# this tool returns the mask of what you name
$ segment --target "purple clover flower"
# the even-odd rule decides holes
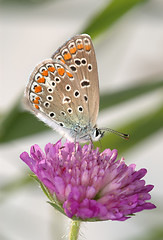
[[[101,154],[98,149],[93,150],[91,145],[86,145],[82,148],[77,142],[76,144],[68,141],[62,146],[61,141],[59,141],[55,144],[47,144],[45,147],[45,155],[38,145],[31,146],[30,157],[27,152],[23,152],[19,157],[26,163],[48,190],[51,195],[67,216],[74,219],[94,221],[103,220],[115,220],[122,221],[128,219],[133,214],[142,210],[155,208],[154,204],[147,202],[151,197],[149,193],[153,188],[153,185],[145,185],[145,181],[141,179],[147,174],[147,169],[140,169],[139,171],[135,171],[136,164],[126,165],[123,158],[120,160],[116,160],[117,156],[117,150],[106,149]]]

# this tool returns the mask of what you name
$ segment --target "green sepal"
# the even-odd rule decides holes
[[[47,203],[48,203],[58,211],[63,214],[67,217],[68,217],[65,213],[62,207],[58,204],[57,204],[54,202],[47,201]]]
[[[128,214],[127,216],[129,217],[136,216],[136,214]]]

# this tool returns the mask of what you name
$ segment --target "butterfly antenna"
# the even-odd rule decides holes
[[[102,128],[101,130],[107,131],[115,134],[118,136],[119,136],[124,139],[128,140],[130,136],[129,134],[125,134],[114,130],[109,128]]]

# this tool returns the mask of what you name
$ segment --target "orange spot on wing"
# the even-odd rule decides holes
[[[65,63],[64,59],[60,59],[60,62],[61,60],[64,64]]]
[[[34,89],[36,94],[37,93],[38,93],[42,91],[42,87],[38,85],[38,87],[37,85]]]
[[[70,60],[71,58],[71,54],[69,53],[65,53],[64,56],[65,61],[66,60]]]
[[[41,73],[43,76],[48,76],[48,72],[49,71],[45,70]]]
[[[59,75],[63,76],[65,72],[64,68],[59,68],[57,69],[59,74]]]
[[[50,67],[49,66],[48,71],[53,72],[55,71],[55,68],[54,67]]]
[[[39,104],[40,97],[36,97],[33,101],[33,103],[38,104]]]
[[[91,47],[90,45],[85,45],[85,49],[86,51],[90,51]]]
[[[34,105],[35,108],[38,109],[39,109],[39,106],[38,105]]]
[[[39,102],[36,98],[34,101],[33,99],[33,103],[38,104],[39,104]]]
[[[75,48],[77,47],[74,47],[70,49],[70,53],[72,54],[75,54],[77,49]]]
[[[78,44],[77,47],[79,50],[83,49],[83,44]]]
[[[66,71],[66,72],[68,76],[68,77],[73,78],[73,76],[70,72]]]
[[[41,78],[40,78],[36,81],[39,83],[45,83],[45,78],[43,77]]]

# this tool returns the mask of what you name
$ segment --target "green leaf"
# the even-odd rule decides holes
[[[28,112],[24,112],[20,106],[20,100],[16,104],[0,123],[0,143],[9,141],[41,132],[46,131],[50,128],[40,121],[32,114]],[[134,98],[153,91],[162,87],[163,87],[163,81],[153,80],[153,82],[146,83],[135,86],[124,90],[120,90],[116,92],[112,93],[106,93],[102,95],[101,94],[100,103],[100,110],[102,110],[118,104],[121,104],[123,102],[128,101]]]
[[[112,26],[113,22],[114,23],[122,16],[135,6],[140,3],[147,1],[148,0],[113,0],[107,4],[102,11],[101,11],[97,14],[89,21],[89,25],[83,30],[84,33],[88,33],[93,39],[105,31],[109,29],[108,28]]]

